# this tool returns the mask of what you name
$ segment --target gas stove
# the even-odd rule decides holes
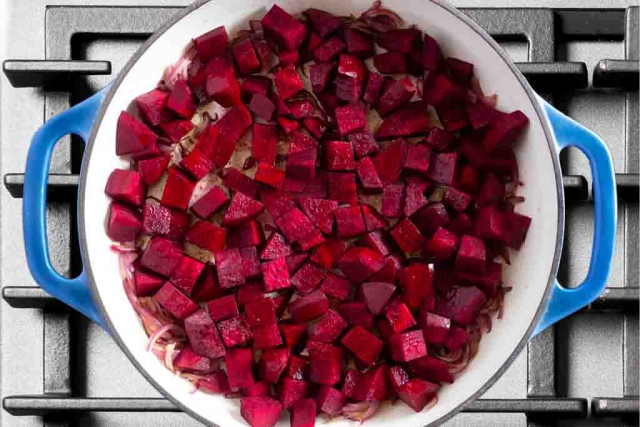
[[[101,328],[54,300],[36,285],[29,274],[22,246],[21,199],[26,154],[31,137],[43,121],[85,99],[113,79],[143,40],[189,1],[167,0],[136,0],[112,2],[69,0],[4,0],[0,6],[0,15],[9,16],[0,103],[2,153],[0,158],[5,190],[1,192],[1,282],[3,302],[0,306],[0,393],[3,399],[0,426],[190,426],[199,424],[161,396],[142,376]],[[491,390],[445,425],[452,426],[621,426],[638,424],[639,354],[638,330],[639,268],[638,220],[639,148],[638,69],[640,10],[637,0],[608,0],[605,4],[599,0],[461,0],[454,2],[501,43],[537,91],[565,113],[599,133],[608,144],[614,158],[619,198],[619,215],[616,254],[607,290],[590,306],[536,337]],[[76,233],[76,193],[82,153],[82,141],[65,137],[56,147],[49,180],[48,230],[52,262],[61,273],[72,276],[79,272],[81,265]],[[570,148],[561,154],[567,203],[566,235],[559,279],[564,285],[575,286],[585,277],[589,263],[593,225],[592,181],[585,156]]]

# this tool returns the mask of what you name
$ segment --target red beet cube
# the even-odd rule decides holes
[[[352,170],[355,168],[354,155],[353,149],[351,143],[343,141],[325,141],[324,146],[325,161],[328,170]]]
[[[279,346],[283,343],[279,328],[276,322],[253,328],[254,348],[256,350],[261,350],[265,349]]]
[[[260,259],[259,261],[257,250],[255,246],[249,247],[243,247],[239,249],[240,254],[242,259],[243,273],[246,279],[254,279],[261,275],[260,264]]]
[[[378,111],[381,116],[386,116],[390,113],[406,103],[412,98],[416,90],[415,86],[409,76],[398,80],[395,80],[390,84],[383,87],[381,96],[378,101]]]
[[[305,397],[308,391],[309,385],[306,381],[287,378],[283,378],[280,382],[278,388],[278,393],[279,399],[285,409],[289,409],[299,401]]]
[[[421,250],[423,240],[417,227],[408,219],[404,219],[397,224],[390,232],[391,235],[402,251],[408,254],[418,252]]]
[[[433,286],[434,274],[433,266],[424,264],[413,264],[400,270],[398,277],[400,283],[403,289],[404,300],[408,307],[413,310],[420,308],[422,301],[434,292]]]
[[[336,63],[313,63],[309,69],[310,79],[314,94],[315,93],[320,93],[324,91],[328,84],[336,67]]]
[[[449,365],[445,362],[433,356],[427,355],[428,356],[413,360],[407,364],[407,370],[412,376],[429,381],[440,382],[453,383],[454,379],[453,375],[449,371]]]
[[[443,62],[443,56],[441,52],[440,48],[437,42],[427,34],[424,34],[424,38],[422,46],[421,55],[421,62],[424,69],[432,71],[440,70]]]
[[[115,169],[109,176],[105,189],[105,194],[117,201],[136,206],[142,206],[146,192],[146,186],[140,173],[133,171]]]
[[[511,211],[505,212],[507,225],[508,229],[505,240],[507,245],[512,248],[518,250],[520,249],[526,237],[531,221],[530,217]]]
[[[264,289],[265,293],[288,288],[292,285],[289,279],[289,272],[284,258],[280,256],[280,258],[267,262],[261,264],[261,268],[263,276]]]
[[[182,257],[182,251],[180,247],[176,242],[160,236],[156,236],[151,238],[146,249],[143,252],[140,258],[140,262],[142,266],[165,277],[169,277],[173,271],[178,265]]]
[[[252,386],[247,388],[242,389],[243,396],[250,397],[268,396],[270,393],[270,384],[265,381],[259,381]]]
[[[415,213],[428,204],[428,201],[425,196],[420,186],[412,182],[411,181],[406,188],[404,201],[403,212],[406,217],[409,217]]]
[[[225,358],[225,363],[230,387],[234,389],[250,387],[254,385],[253,368],[254,357],[251,349],[247,348],[236,348],[227,350]]]
[[[317,393],[315,398],[318,410],[330,416],[337,416],[346,402],[346,397],[338,390],[329,386],[321,386]]]
[[[345,173],[331,172],[328,179],[329,197],[330,199],[340,203],[348,203],[354,205],[358,203],[358,197],[355,177],[355,173]]]
[[[190,296],[205,266],[203,263],[195,259],[185,255],[181,259],[177,266],[171,274],[170,281],[179,289],[184,293]]]
[[[286,100],[292,97],[302,90],[304,87],[299,75],[294,66],[291,65],[280,69],[274,73],[274,83],[282,99]]]
[[[228,202],[228,196],[218,187],[213,187],[208,192],[194,203],[191,207],[191,211],[197,216],[203,219],[205,219],[209,217]]]
[[[339,238],[349,238],[361,235],[365,233],[365,226],[359,206],[347,206],[336,209],[335,212],[338,234]]]
[[[350,281],[342,277],[335,274],[329,272],[326,276],[319,289],[324,293],[329,296],[336,298],[342,301],[347,299],[350,295],[352,286]]]
[[[408,382],[397,389],[398,395],[399,398],[416,412],[422,411],[428,402],[434,398],[440,386],[438,384],[432,383],[419,379],[413,379]]]
[[[108,237],[112,240],[119,242],[124,242],[135,241],[142,227],[142,222],[138,213],[135,211],[115,202],[111,204],[109,211],[109,218],[106,231]]]
[[[361,209],[366,228],[369,232],[377,230],[384,228],[388,225],[386,219],[381,215],[373,208],[368,205],[362,204]]]
[[[215,273],[213,266],[207,264],[202,274],[199,282],[193,292],[192,297],[194,301],[199,303],[212,300],[219,297],[224,293],[218,282]]]
[[[461,240],[457,256],[455,262],[456,269],[464,271],[477,272],[481,273],[485,271],[486,257],[486,252],[485,243],[481,240],[475,237],[468,235],[464,235]]]
[[[307,322],[320,316],[326,312],[328,308],[328,301],[323,293],[319,291],[314,291],[307,295],[290,302],[288,310],[295,321],[300,322]]]
[[[347,322],[336,312],[333,310],[329,310],[324,314],[314,323],[308,325],[307,332],[310,339],[322,342],[334,342],[347,326]],[[338,378],[340,373],[339,364],[338,365]]]
[[[245,278],[243,268],[238,268],[238,266],[242,266],[242,259],[239,251],[236,247],[232,249],[214,251],[214,257],[216,265],[216,269],[220,285],[223,288],[232,288],[244,284]]]
[[[116,155],[121,156],[141,151],[154,145],[158,139],[156,134],[138,119],[125,111],[122,111],[118,119],[116,137]]]
[[[487,300],[483,292],[474,286],[456,287],[446,294],[446,298],[439,298],[436,302],[436,313],[443,316],[450,318],[455,322],[461,325],[469,325],[473,323]]]
[[[222,177],[224,184],[230,189],[242,193],[246,196],[254,199],[258,191],[258,184],[252,179],[235,168],[231,167],[223,171],[223,177]]]
[[[260,245],[264,240],[264,235],[260,223],[254,220],[245,222],[236,227],[229,230],[229,234],[227,240],[227,248],[233,248],[237,247],[242,248],[256,246]]]
[[[257,282],[251,282],[241,286],[238,290],[237,297],[237,301],[238,305],[243,306],[249,303],[254,301],[261,300],[264,296],[261,288],[261,284]]]
[[[373,58],[374,67],[381,73],[386,74],[390,74],[403,73],[407,72],[407,59],[405,55],[401,53],[397,52],[386,52],[375,55]]]
[[[179,320],[183,320],[193,313],[198,309],[198,305],[192,301],[178,290],[171,282],[166,282],[155,295],[154,298],[158,304],[159,304],[170,313]]]
[[[348,138],[354,150],[356,158],[362,158],[366,156],[373,155],[378,153],[379,149],[378,145],[372,134],[365,129],[360,131],[353,132],[348,135]]]
[[[382,183],[372,162],[369,157],[364,157],[355,163],[355,168],[362,187],[368,192],[379,192],[382,188]]]
[[[241,415],[246,422],[252,427],[273,427],[277,422],[283,407],[277,400],[264,396],[259,396],[257,397],[246,397],[241,400]]]
[[[188,155],[183,158],[180,164],[189,174],[197,180],[204,178],[213,168],[213,164],[198,148],[194,148]]]
[[[247,37],[235,42],[231,50],[237,66],[241,75],[248,75],[260,70],[261,66],[253,44],[251,38]]]
[[[429,132],[424,141],[430,146],[434,149],[438,151],[445,151],[454,140],[454,137],[452,133],[446,130],[437,127],[433,127]]]
[[[368,79],[367,83],[363,97],[363,100],[368,103],[373,104],[378,103],[379,95],[385,79],[381,74],[370,71],[368,75]]]
[[[311,358],[328,359],[326,358],[334,359],[340,361],[343,359],[343,349],[340,347],[334,346],[326,343],[309,340],[307,343],[307,350]]]
[[[293,252],[290,246],[286,242],[284,238],[279,233],[273,232],[268,239],[259,257],[264,260],[272,260],[289,255]]]
[[[226,238],[226,230],[207,221],[196,221],[186,234],[185,241],[202,248],[214,252],[220,250],[224,247]]]
[[[184,118],[189,119],[193,116],[197,107],[193,93],[187,82],[183,80],[178,80],[174,85],[174,87],[166,103],[166,107],[174,112],[178,115]]]
[[[183,210],[187,210],[192,193],[195,187],[195,182],[192,181],[175,167],[170,169],[169,170],[167,180],[163,191],[161,204]]]
[[[422,233],[428,237],[432,235],[439,227],[447,227],[450,222],[450,218],[445,206],[441,203],[432,203],[427,206],[416,213],[413,219]]]
[[[206,94],[223,107],[227,108],[240,104],[241,100],[240,86],[235,74],[233,67],[226,59],[221,57],[211,59],[208,64],[203,74],[202,78]]]
[[[507,230],[508,223],[505,217],[506,213],[500,211],[494,206],[490,205],[478,209],[475,224],[475,233],[479,238],[499,242],[504,240],[508,233]]]
[[[247,196],[240,192],[236,192],[232,200],[228,209],[225,213],[222,221],[222,225],[231,227],[240,225],[242,223],[257,218],[264,209],[264,205],[261,203]]]
[[[280,47],[287,51],[297,49],[304,41],[306,37],[307,31],[306,27],[299,21],[275,4],[262,19],[261,23],[267,38],[272,40],[277,43]]]
[[[388,340],[389,345],[391,349],[393,360],[400,362],[406,362],[423,357],[427,354],[426,345],[422,330],[417,330],[413,331],[391,335]]]
[[[385,370],[381,365],[368,370],[360,375],[356,383],[353,394],[353,399],[357,401],[379,401],[384,400],[386,393],[386,379]]]
[[[182,371],[192,372],[200,374],[205,374],[212,371],[212,364],[210,359],[205,357],[200,356],[194,353],[191,347],[185,347],[179,351],[173,362],[174,367],[179,370]],[[224,378],[226,379],[226,373]]]
[[[267,96],[257,93],[252,95],[251,100],[248,107],[256,116],[267,121],[271,120],[273,116],[276,106]]]
[[[273,302],[270,298],[263,298],[263,299],[247,303],[245,307],[245,316],[248,324],[252,327],[262,326],[274,323],[276,323],[276,319],[275,310]]]
[[[352,282],[361,283],[379,271],[384,267],[385,261],[382,255],[370,249],[362,247],[353,247],[348,249],[337,263],[337,268],[341,270]]]
[[[385,147],[379,154],[372,159],[379,177],[385,186],[392,183],[398,179],[402,170],[405,161],[407,149],[407,145],[405,141],[401,139],[398,139]]]
[[[395,257],[391,256],[386,259],[385,266],[381,270],[370,278],[371,281],[379,282],[394,283],[396,278],[397,269]]]
[[[156,275],[144,272],[140,270],[134,270],[134,278],[135,292],[136,296],[140,297],[144,297],[153,295],[161,288],[165,281],[165,279]]]
[[[252,146],[251,151],[253,158],[260,162],[264,162],[270,164],[274,164],[276,157],[276,146],[279,139],[279,133],[277,127],[274,125],[256,123],[253,125],[252,142]]]
[[[385,316],[394,332],[395,333],[400,333],[416,325],[417,324],[407,306],[399,299],[395,299],[387,305],[385,312]]]
[[[135,103],[138,110],[148,124],[153,127],[159,125],[172,119],[172,115],[170,111],[166,109],[166,102],[170,93],[160,89],[155,89],[139,96],[135,99]]]
[[[293,254],[286,257],[285,256],[285,260],[289,273],[292,274],[297,271],[300,266],[307,258],[307,253],[296,253],[298,254]]]
[[[375,315],[380,314],[387,303],[391,298],[396,289],[394,285],[382,282],[370,282],[362,284],[361,289],[366,304],[369,310]]]
[[[382,203],[382,214],[388,218],[397,218],[401,217],[403,212],[405,187],[401,184],[391,184],[383,188]]]
[[[323,232],[328,234],[332,232],[334,217],[334,212],[339,204],[335,201],[309,198],[304,198],[300,200],[300,204],[306,216],[313,221],[318,228]]]
[[[436,259],[445,261],[451,259],[456,252],[459,242],[459,237],[453,233],[441,227],[440,227],[431,238],[426,246],[427,252],[435,257]]]
[[[224,53],[228,45],[228,36],[224,26],[220,26],[206,33],[201,35],[193,40],[197,51],[202,60],[207,60]]]
[[[449,226],[449,230],[455,234],[460,237],[463,235],[468,234],[471,230],[473,226],[472,221],[470,217],[467,213],[461,213],[452,221]]]
[[[276,223],[289,242],[296,242],[301,240],[310,234],[314,231],[314,226],[310,219],[306,216],[298,209],[294,208],[280,217],[276,219]]]
[[[244,344],[253,338],[252,332],[244,316],[240,315],[233,318],[222,321],[218,323],[218,328],[219,330],[225,345],[228,348]]]
[[[314,59],[318,62],[328,62],[334,59],[345,49],[345,45],[338,37],[333,37],[321,43],[313,52]]]
[[[184,319],[185,329],[191,346],[193,350],[197,355],[214,359],[224,356],[226,351],[221,341],[215,324],[208,314],[204,310],[199,310]]]
[[[312,28],[323,38],[324,38],[342,26],[342,20],[327,12],[313,8],[309,8],[305,13]]]
[[[492,123],[488,128],[481,142],[483,147],[486,152],[492,152],[503,148],[507,148],[523,131],[529,123],[527,116],[519,110],[517,110],[511,113],[503,115]]]
[[[307,262],[301,267],[291,279],[291,283],[297,290],[299,292],[303,294],[307,294],[314,290],[319,285],[326,275],[326,270],[315,266],[312,264]]]
[[[428,172],[428,177],[433,180],[442,184],[449,185],[453,185],[456,174],[458,159],[458,152],[452,152],[450,153],[438,153],[434,155]]]
[[[449,187],[445,193],[443,200],[445,204],[449,206],[453,209],[460,212],[465,210],[469,205],[471,201],[471,196],[453,187]]]
[[[347,105],[347,106],[335,108],[335,116],[340,136],[344,136],[354,131],[362,129],[366,126],[366,117],[363,109],[353,105]]]
[[[341,340],[341,343],[351,351],[359,360],[367,365],[371,365],[376,361],[384,346],[383,342],[370,332],[360,326],[355,326],[346,333]]]
[[[427,174],[429,166],[431,154],[431,150],[428,146],[421,144],[414,145],[410,145],[407,152],[406,161],[404,165],[404,168],[417,173],[423,174]]]
[[[351,324],[361,326],[365,328],[372,328],[374,323],[374,318],[364,302],[342,302],[338,308],[338,311],[341,316]]]
[[[423,104],[419,102],[412,102],[407,105],[397,110],[385,118],[375,134],[376,139],[381,140],[402,137],[415,136],[423,134],[427,132],[431,126],[428,112]]]
[[[465,90],[459,86],[448,76],[442,73],[438,73],[433,76],[429,75],[428,84],[424,93],[423,100],[436,108],[452,106],[459,102],[464,101],[467,95]]]
[[[291,427],[314,427],[315,423],[316,415],[316,402],[312,399],[301,399],[295,404],[291,410],[290,421]]]
[[[340,382],[341,376],[340,361],[332,358],[324,358],[312,357],[310,361],[310,369],[309,371],[310,381],[319,384],[332,386]]]
[[[379,231],[375,231],[366,235],[358,240],[357,244],[365,246],[379,253],[384,256],[388,256],[391,252],[391,248],[389,246],[389,242],[385,235],[384,235]]]
[[[326,121],[317,117],[307,117],[303,119],[302,123],[304,127],[310,134],[316,138],[320,138],[324,135],[327,130],[328,126]]]
[[[419,316],[420,325],[422,329],[424,338],[427,343],[434,344],[443,344],[449,333],[451,326],[451,320],[448,318],[422,310]]]
[[[165,171],[167,167],[170,160],[168,156],[161,156],[148,159],[143,159],[138,162],[138,169],[145,183],[149,186],[153,185],[161,178]]]
[[[210,300],[207,304],[208,311],[211,318],[215,321],[225,320],[226,319],[237,316],[239,312],[234,295],[228,295],[211,301]]]

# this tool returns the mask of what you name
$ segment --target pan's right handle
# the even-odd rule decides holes
[[[84,141],[88,141],[92,126],[108,88],[105,88],[91,97],[47,121],[34,135],[29,149],[26,166],[23,199],[23,230],[26,255],[29,268],[34,279],[46,292],[79,311],[97,323],[104,327],[104,323],[100,317],[92,298],[88,279],[84,271],[77,277],[70,279],[61,276],[52,265],[49,255],[46,227],[46,199],[48,178],[51,157],[56,144],[64,135],[73,134],[80,136]]]

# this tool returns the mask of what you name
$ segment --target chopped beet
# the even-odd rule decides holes
[[[484,179],[480,185],[475,197],[476,201],[479,205],[497,205],[503,198],[505,193],[505,189],[504,185],[494,173],[488,171],[485,175]]]
[[[345,44],[337,37],[333,37],[327,40],[322,43],[313,51],[313,55],[314,59],[318,62],[327,62],[331,61],[337,57],[345,48]]]
[[[281,235],[275,232],[270,235],[259,257],[264,260],[272,260],[289,255],[293,252],[291,248]]]
[[[293,274],[307,258],[309,256],[305,253],[296,253],[298,254],[293,254],[286,257],[285,258],[286,265],[288,270],[290,274]]]
[[[193,301],[200,303],[214,299],[223,295],[223,291],[218,282],[216,277],[214,268],[209,264],[207,264],[202,274],[199,282],[193,292],[192,297]]]
[[[337,384],[341,378],[341,374],[340,361],[332,358],[311,357],[310,362],[310,367],[309,371],[310,381],[319,384],[331,386]]]
[[[400,333],[416,325],[417,324],[407,306],[399,299],[393,299],[387,306],[384,313],[392,329],[396,333]]]
[[[397,391],[399,398],[416,412],[421,412],[427,404],[430,401],[435,398],[436,394],[440,387],[438,384],[419,379],[412,379],[397,389]]]
[[[326,276],[319,289],[327,295],[335,298],[342,301],[347,299],[351,293],[352,286],[350,281],[344,278],[333,273],[329,272]]]
[[[475,235],[480,238],[489,241],[499,242],[504,240],[507,235],[508,219],[506,218],[507,212],[504,213],[498,210],[495,206],[490,205],[479,208],[477,211],[475,222]]]
[[[260,94],[266,96],[268,96],[272,86],[272,82],[270,78],[263,76],[257,75],[253,75],[255,76],[250,76],[244,79],[241,85],[241,90],[243,94],[243,98],[247,99],[251,99],[251,95],[256,94]]]
[[[401,184],[391,184],[383,188],[382,203],[382,208],[381,213],[387,218],[398,218],[402,216],[405,196],[405,186]]]
[[[373,208],[368,205],[361,205],[361,209],[366,228],[369,232],[377,230],[384,228],[388,225],[386,219],[381,215]]]
[[[200,356],[194,353],[191,347],[186,347],[180,350],[180,351],[173,361],[174,367],[181,371],[185,371],[197,373],[204,373],[211,372],[211,360],[208,358]]]
[[[257,397],[245,397],[241,399],[241,417],[252,427],[273,427],[277,422],[283,407],[277,400],[264,396]]]
[[[378,253],[367,248],[359,247],[352,247],[345,253],[337,263],[337,268],[341,270],[352,282],[361,283],[384,267],[384,258]]]
[[[419,316],[419,322],[422,329],[425,341],[431,344],[443,344],[449,333],[449,329],[451,328],[451,319],[426,311],[422,310]]]
[[[338,313],[333,310],[329,309],[326,313],[321,316],[316,322],[308,325],[307,328],[307,333],[310,339],[322,342],[334,342],[347,326],[347,323]],[[338,368],[338,376],[339,374],[339,366]]]
[[[375,104],[378,102],[380,93],[385,79],[381,74],[373,72],[369,72],[368,79],[364,93],[363,98],[364,101],[371,104]]]
[[[260,215],[264,209],[264,205],[261,203],[239,192],[237,192],[231,201],[230,205],[223,218],[222,223],[223,226],[236,226],[248,220],[254,219]]]
[[[358,240],[357,244],[365,246],[379,253],[384,256],[388,255],[392,252],[391,244],[386,234],[384,234],[380,231],[373,231],[364,236]]]
[[[166,103],[166,107],[174,112],[178,115],[184,118],[189,119],[193,116],[197,107],[192,91],[188,84],[185,80],[178,80],[175,84],[173,89]]]
[[[291,284],[302,294],[307,294],[314,290],[321,282],[324,278],[327,271],[307,262],[301,267],[291,279]]]
[[[224,53],[228,45],[229,39],[226,30],[224,26],[220,26],[194,39],[193,38],[194,44],[199,55],[205,61]]]
[[[320,93],[324,91],[333,75],[336,69],[336,63],[315,63],[310,66],[309,71],[312,88],[314,93]]]
[[[279,327],[281,334],[284,339],[285,346],[290,349],[296,346],[302,339],[306,332],[306,328],[304,324],[288,323],[280,323]],[[290,360],[290,366],[293,362],[293,360]],[[296,379],[304,379],[302,378],[293,378]]]
[[[412,98],[416,90],[414,83],[408,76],[399,80],[395,80],[390,84],[382,88],[382,92],[377,103],[377,108],[380,115],[385,116],[405,104]]]
[[[235,299],[234,295],[229,295],[210,301],[207,304],[208,312],[210,316],[214,321],[218,321],[227,319],[239,315],[238,307]]]
[[[154,296],[155,301],[172,315],[179,320],[183,320],[193,313],[198,309],[198,305],[192,301],[186,296],[180,292],[177,288],[167,281]]]
[[[140,173],[133,171],[118,169],[114,169],[111,173],[107,181],[105,188],[105,194],[117,201],[139,207],[144,201],[144,197],[146,190],[146,186]]]
[[[406,29],[393,29],[380,34],[377,40],[377,43],[386,50],[408,54],[409,53],[420,44],[420,40],[422,35],[421,31],[415,28],[408,28]]]
[[[268,396],[270,393],[270,384],[265,381],[258,381],[253,386],[241,389],[243,396],[249,397]]]
[[[391,235],[398,246],[405,254],[413,254],[421,250],[423,243],[423,238],[415,224],[409,219],[405,218],[398,223],[390,232]]]
[[[176,267],[171,274],[170,281],[180,290],[187,295],[191,295],[192,292],[205,266],[202,262],[188,256],[184,255]]]
[[[255,246],[249,247],[243,247],[239,249],[242,260],[243,272],[246,279],[254,279],[261,275],[260,264],[260,259],[259,261],[257,250]]]
[[[183,210],[187,210],[191,196],[196,184],[176,168],[169,169],[168,176],[163,192],[161,202],[164,205]]]
[[[160,236],[154,236],[149,242],[147,247],[143,252],[140,258],[140,262],[142,266],[165,277],[169,277],[173,271],[178,265],[182,257],[182,251],[180,246],[175,242]]]
[[[325,141],[324,146],[324,152],[327,169],[336,171],[343,170],[353,170],[355,167],[354,156],[354,152],[350,142],[340,141]]]
[[[425,175],[426,175],[429,167],[431,155],[431,151],[429,147],[420,143],[415,145],[410,145],[407,152],[404,168],[410,171]]]
[[[218,57],[212,59],[208,64],[204,72],[203,81],[205,88],[206,94],[223,107],[228,108],[241,103],[241,90],[240,85],[236,77],[232,64],[222,57]]]
[[[346,173],[330,172],[328,179],[328,190],[330,199],[340,203],[348,203],[354,205],[358,202],[356,181],[354,173]]]
[[[475,237],[468,235],[464,235],[460,241],[460,245],[455,262],[456,269],[466,271],[482,273],[485,269],[486,257],[486,250],[485,243],[481,240]]]
[[[134,280],[135,292],[136,296],[141,297],[150,296],[154,294],[162,287],[165,282],[165,279],[150,273],[147,273],[141,270],[134,270]]]
[[[356,325],[371,329],[374,323],[374,319],[372,314],[367,308],[365,302],[344,302],[339,305],[338,310],[339,314],[352,325]]]
[[[307,381],[284,378],[279,382],[278,391],[279,399],[285,409],[291,409],[291,407],[304,398],[308,391],[309,385]]]
[[[272,40],[285,50],[291,50],[296,49],[303,43],[307,33],[306,27],[299,21],[275,4],[262,19],[261,23],[267,38]]]
[[[452,133],[446,130],[437,127],[433,127],[429,132],[425,138],[425,142],[435,150],[439,151],[443,151],[447,149],[454,140],[454,137]]]
[[[153,127],[169,121],[172,119],[172,115],[170,111],[166,109],[166,103],[170,93],[160,89],[155,89],[135,98],[135,103],[138,110],[148,124]]]
[[[328,270],[332,268],[337,260],[341,257],[348,247],[345,242],[334,238],[330,238],[321,243],[315,250],[311,256],[310,261]]]
[[[237,267],[242,265],[242,259],[238,249],[234,248],[235,249],[219,250],[214,252],[214,257],[216,265],[216,270],[220,285],[223,288],[232,288],[244,284],[245,280],[243,269]]]
[[[345,136],[349,133],[363,129],[366,125],[366,117],[363,109],[353,105],[347,105],[347,106],[335,108],[335,116],[340,136]]]
[[[404,202],[404,207],[403,212],[406,217],[409,217],[421,209],[428,204],[428,201],[420,187],[414,183],[410,183],[406,188]]]
[[[276,323],[276,317],[274,303],[270,298],[265,298],[245,304],[245,316],[248,324],[253,327],[263,326]]]
[[[294,66],[290,65],[275,72],[274,77],[274,83],[282,99],[286,100],[292,97],[302,90],[304,87],[299,75]]]
[[[228,348],[245,344],[254,337],[253,336],[252,332],[244,316],[240,315],[233,318],[222,321],[218,323],[218,329],[226,347]]]
[[[437,202],[439,203],[431,203],[415,214],[413,220],[425,237],[429,237],[436,231],[438,227],[447,227],[450,222],[450,217],[443,203]]]
[[[296,322],[307,322],[320,316],[326,312],[328,308],[328,301],[322,292],[318,291],[313,291],[307,295],[289,303],[289,312]]]
[[[483,292],[474,286],[463,287],[454,287],[451,291],[447,293],[446,298],[438,298],[436,302],[436,313],[442,316],[447,317],[459,324],[464,325],[468,325],[473,324],[485,303],[487,299]]]
[[[377,273],[373,275],[370,279],[371,281],[391,283],[395,283],[396,276],[397,270],[396,262],[393,257],[389,256],[387,259],[383,268]]]
[[[107,225],[107,236],[112,240],[119,242],[126,242],[135,241],[142,228],[142,222],[139,213],[127,207],[114,202],[110,207],[108,224]]]
[[[526,237],[531,221],[530,217],[511,211],[506,211],[506,221],[508,230],[506,234],[506,242],[509,247],[518,250],[520,249]]]
[[[283,185],[285,178],[285,172],[276,168],[270,164],[262,162],[260,162],[257,169],[254,177],[255,181],[265,184],[277,189],[281,189]]]
[[[290,421],[291,427],[314,427],[316,416],[316,402],[312,399],[301,399],[294,405],[290,411]]]
[[[379,192],[382,188],[382,183],[372,162],[369,157],[364,157],[355,163],[355,167],[360,183],[364,190],[368,192]]]
[[[196,221],[192,226],[185,236],[185,240],[190,243],[207,250],[214,252],[220,250],[224,247],[227,233],[225,229],[217,226],[207,221]]]
[[[224,170],[223,173],[223,183],[230,189],[243,194],[248,197],[253,198],[257,195],[258,189],[258,184],[252,179],[235,168],[231,167]]]
[[[427,350],[422,330],[415,330],[413,331],[391,335],[388,340],[392,355],[393,360],[400,362],[408,362],[423,357],[427,355]]]
[[[262,350],[279,346],[283,343],[281,334],[277,324],[276,323],[272,323],[257,327],[252,329],[254,342],[254,350]]]
[[[370,369],[360,375],[356,383],[353,393],[353,399],[357,401],[382,401],[386,394],[386,377],[385,370],[381,365]]]
[[[288,288],[292,285],[289,280],[289,274],[286,262],[283,257],[281,257],[274,260],[262,263],[261,268],[263,276],[264,286],[265,293]]]
[[[528,125],[529,121],[526,115],[519,110],[506,114],[495,120],[488,128],[481,142],[485,151],[490,152],[505,148],[512,144]]]
[[[412,375],[427,381],[440,382],[453,383],[454,379],[453,375],[449,371],[449,365],[445,362],[437,358],[430,355],[423,356],[424,357],[410,361],[407,365],[407,371]]]
[[[138,169],[145,183],[150,186],[156,183],[162,176],[166,169],[168,165],[170,160],[168,156],[161,156],[152,158],[140,160],[138,163]]]
[[[198,148],[194,148],[188,155],[183,158],[180,164],[191,176],[197,180],[204,178],[213,168],[213,164],[208,157],[203,154]]]
[[[448,335],[444,342],[444,346],[451,352],[459,350],[468,341],[469,337],[469,332],[466,330],[456,325],[453,325],[450,330]]]
[[[425,248],[429,254],[433,256],[438,260],[445,261],[450,260],[456,252],[458,248],[459,240],[460,240],[458,236],[444,228],[440,227],[436,231],[427,244]]]
[[[249,110],[253,112],[256,116],[264,120],[269,121],[273,116],[276,107],[274,103],[268,98],[266,96],[258,93],[252,95],[251,100],[248,106]]]
[[[373,58],[374,67],[381,73],[386,74],[390,74],[403,73],[407,72],[407,56],[398,52],[386,52],[375,55]]]
[[[348,369],[345,374],[343,383],[341,391],[344,396],[349,398],[353,398],[353,396],[357,382],[361,374],[354,369]]]
[[[446,74],[438,73],[433,76],[429,75],[429,82],[424,93],[424,102],[428,103],[436,108],[447,107],[454,105],[459,102],[464,101],[467,95],[465,90],[459,86],[449,77]]]
[[[365,129],[360,131],[353,132],[348,135],[348,138],[354,150],[356,158],[362,158],[366,156],[378,154],[379,149],[378,145],[372,134]]]
[[[369,282],[362,284],[361,288],[364,298],[364,300],[369,310],[375,315],[380,314],[387,303],[391,298],[396,289],[394,285],[382,282]]]
[[[413,102],[396,111],[383,120],[375,135],[377,139],[388,139],[402,137],[414,136],[426,133],[430,127],[430,119],[428,114],[423,105],[418,102]]]
[[[306,216],[298,209],[294,208],[280,217],[276,219],[276,223],[286,238],[290,242],[298,242],[313,232],[314,226],[310,219]]]
[[[434,292],[433,288],[434,272],[433,266],[425,264],[412,264],[402,269],[398,274],[398,278],[403,290],[404,301],[410,309],[414,310],[420,308],[422,301]]]
[[[239,388],[250,387],[254,385],[253,367],[254,359],[253,352],[248,348],[236,348],[227,350],[225,358],[225,364],[231,388]]]
[[[305,12],[311,26],[322,38],[326,38],[330,34],[342,26],[342,20],[327,12],[313,8],[309,8]]]
[[[185,329],[191,346],[193,350],[197,355],[214,359],[224,356],[226,352],[219,335],[215,324],[209,315],[203,310],[199,310],[188,317],[184,319]]]
[[[238,69],[241,75],[248,75],[260,70],[261,66],[251,39],[252,38],[246,37],[234,43],[231,50]]]
[[[470,123],[473,129],[481,129],[500,119],[504,113],[502,113],[481,100],[478,100],[476,103],[468,104],[466,108],[466,112]]]
[[[315,397],[318,410],[330,416],[334,416],[339,415],[342,408],[346,402],[346,397],[342,393],[342,392],[330,386],[325,385],[320,387]]]
[[[125,111],[122,111],[118,119],[116,134],[116,155],[120,156],[135,153],[154,145],[158,138],[156,134],[138,119]]]

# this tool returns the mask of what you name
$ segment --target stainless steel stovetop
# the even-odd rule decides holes
[[[32,281],[23,255],[21,223],[21,183],[29,141],[42,121],[80,101],[111,80],[146,37],[180,7],[189,3],[184,0],[57,0],[1,0],[0,11],[7,23],[5,60],[73,60],[66,63],[11,61],[5,63],[5,75],[0,77],[0,168],[6,186],[1,195],[0,273],[3,298],[0,308],[0,393],[3,399],[0,427],[53,426],[189,426],[199,424],[173,408],[142,377],[106,333],[77,314],[55,303]],[[460,0],[453,3],[463,8],[503,44],[538,91],[544,94],[559,108],[600,134],[607,142],[614,158],[620,197],[618,237],[613,271],[606,293],[589,308],[564,321],[535,339],[489,392],[446,425],[455,426],[608,426],[638,425],[638,288],[639,284],[638,203],[639,144],[638,76],[639,0]],[[79,270],[79,255],[71,225],[75,223],[75,195],[82,145],[67,138],[58,145],[51,169],[50,194],[48,227],[53,263],[62,272],[73,274]],[[589,170],[585,157],[570,149],[562,157],[568,203],[566,240],[559,280],[568,285],[577,285],[586,274],[591,245],[593,214]]]

